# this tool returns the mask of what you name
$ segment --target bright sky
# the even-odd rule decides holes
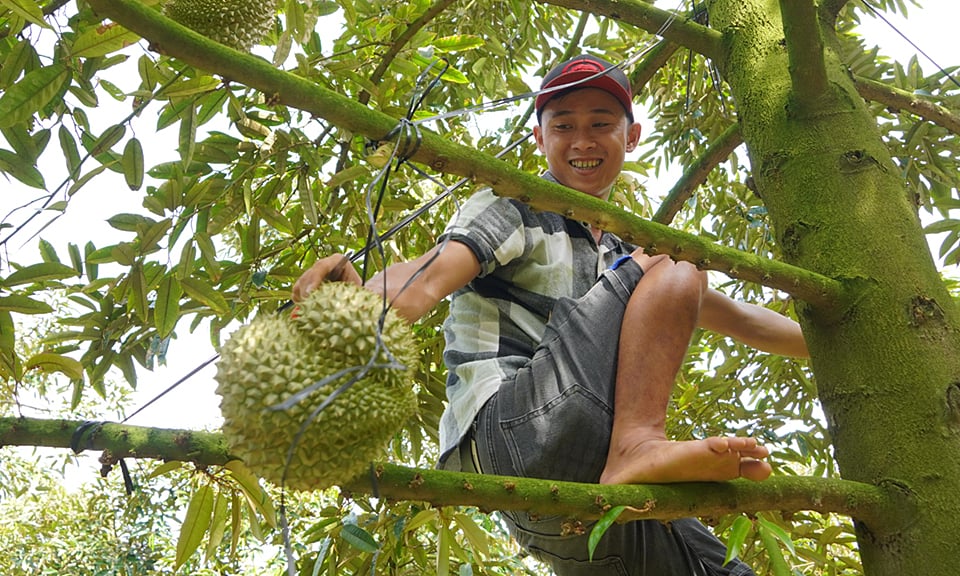
[[[40,235],[55,245],[66,259],[66,243],[70,241],[82,245],[91,238],[98,247],[129,238],[120,235],[104,222],[90,221],[90,214],[104,214],[103,203],[110,203],[109,215],[119,212],[141,212],[139,193],[131,193],[119,178],[114,186],[96,182],[77,193],[66,216],[49,227]],[[138,425],[186,428],[214,428],[219,422],[218,399],[214,393],[213,366],[195,375],[171,394],[152,405],[129,423]],[[890,17],[892,23],[943,66],[956,65],[956,22],[960,21],[960,4],[954,0],[925,0],[925,9],[913,9],[909,21],[899,17]],[[205,329],[201,327],[195,335],[187,334],[188,320],[178,326],[179,339],[170,344],[168,365],[152,372],[142,371],[134,406],[140,406],[214,354]],[[861,30],[870,45],[879,44],[883,53],[905,63],[917,51],[882,22],[866,18]],[[176,150],[176,130],[169,129],[156,135],[150,134],[155,118],[146,118],[134,125],[137,136],[153,150]],[[0,199],[0,215],[4,215],[14,206],[34,196],[36,192],[15,184],[6,186],[7,196]],[[26,262],[35,258],[36,242],[21,246],[25,235],[9,247],[12,261]],[[921,65],[927,75],[936,71],[933,65],[921,58]],[[20,212],[9,220],[14,223],[21,221],[26,213]],[[49,186],[56,186],[53,176],[47,176]],[[104,419],[117,419],[117,414],[104,414]],[[169,159],[175,158],[175,152],[170,152]],[[154,155],[151,162],[161,161]]]

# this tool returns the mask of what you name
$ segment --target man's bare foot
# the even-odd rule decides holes
[[[742,477],[759,482],[770,476],[772,470],[769,464],[758,459],[767,457],[770,453],[765,447],[758,445],[755,439],[738,437],[713,437],[702,440],[682,441],[672,441],[660,438],[649,438],[629,445],[622,438],[616,451],[612,443],[605,469],[599,483],[609,484],[670,483],[675,482],[724,481]]]

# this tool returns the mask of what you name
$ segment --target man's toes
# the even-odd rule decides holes
[[[728,452],[731,448],[730,439],[725,437],[708,437],[705,441],[710,450],[718,454],[722,454]]]
[[[766,479],[772,474],[772,467],[767,463],[762,461],[751,459],[742,459],[740,463],[740,476],[753,481],[761,481]]]

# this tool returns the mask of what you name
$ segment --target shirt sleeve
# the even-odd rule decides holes
[[[463,205],[447,226],[439,241],[455,240],[464,244],[474,252],[481,266],[480,278],[523,255],[525,247],[525,233],[522,215],[516,205],[508,199],[496,196],[491,189],[484,189],[471,196]]]

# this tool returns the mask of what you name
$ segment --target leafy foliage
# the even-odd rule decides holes
[[[0,172],[18,182],[18,201],[33,212],[12,212],[0,225],[0,245],[20,242],[39,222],[39,260],[9,253],[0,287],[0,371],[6,403],[67,396],[70,408],[80,414],[94,394],[118,406],[143,369],[150,369],[176,348],[176,336],[208,326],[214,346],[228,325],[281,307],[299,271],[330,252],[358,252],[366,246],[381,166],[380,145],[277,103],[274,98],[172,59],[116,24],[105,24],[83,3],[68,8],[18,0],[0,4]],[[574,32],[581,14],[545,4],[524,2],[343,2],[286,0],[259,54],[279,67],[393,116],[423,119],[530,91],[537,73],[560,58],[569,38],[579,38],[581,48],[619,62],[654,40],[648,33],[614,20],[589,16],[585,35]],[[137,471],[146,480],[129,496],[107,481],[68,494],[27,458],[9,457],[2,468],[7,493],[0,532],[0,566],[5,574],[57,572],[68,564],[74,574],[237,573],[252,562],[263,572],[284,572],[283,545],[274,508],[278,495],[235,465],[214,471],[165,466]],[[392,503],[325,492],[285,496],[294,556],[301,574],[517,574],[543,571],[522,558],[495,517],[470,509],[437,509],[420,502]],[[670,432],[679,438],[716,434],[754,434],[773,446],[778,474],[838,475],[808,366],[759,354],[707,332],[693,345],[670,410]],[[652,117],[641,155],[629,166],[614,200],[630,211],[649,215],[658,200],[645,189],[649,179],[691,164],[736,120],[736,107],[710,62],[681,48],[639,92]],[[841,519],[811,514],[712,519],[718,532],[731,540],[731,551],[770,573],[845,574],[858,571],[851,524]],[[938,218],[927,231],[946,234],[939,255],[948,263],[960,263],[960,222],[948,216],[958,206],[957,139],[930,122],[876,105],[879,126],[919,208]],[[750,253],[776,257],[780,251],[761,200],[752,190],[749,167],[738,149],[685,205],[673,225]],[[423,345],[416,381],[420,411],[391,446],[391,458],[422,466],[435,462],[438,420],[443,407],[442,306],[414,328]],[[842,10],[839,24],[844,58],[852,73],[887,83],[956,111],[960,92],[939,74],[925,74],[916,60],[903,64],[887,61],[855,34],[860,9],[852,2]],[[524,132],[530,103],[520,102],[490,113],[448,116],[429,124],[445,137],[493,155]],[[143,210],[113,214],[108,200],[99,214],[124,240],[98,246],[81,232],[66,244],[44,240],[80,195],[115,195],[120,190],[138,193]],[[469,190],[462,189],[383,242],[360,267],[366,271],[427,251]],[[455,182],[442,174],[432,182],[407,165],[392,173],[375,219],[378,232],[386,230]],[[728,283],[719,288],[792,315],[792,301],[768,289]],[[505,161],[534,172],[543,167],[530,142],[505,156]],[[436,88],[423,95],[418,77],[434,77],[449,63]],[[149,145],[155,134],[174,143],[167,152]],[[876,3],[882,9],[907,11],[900,0]]]

